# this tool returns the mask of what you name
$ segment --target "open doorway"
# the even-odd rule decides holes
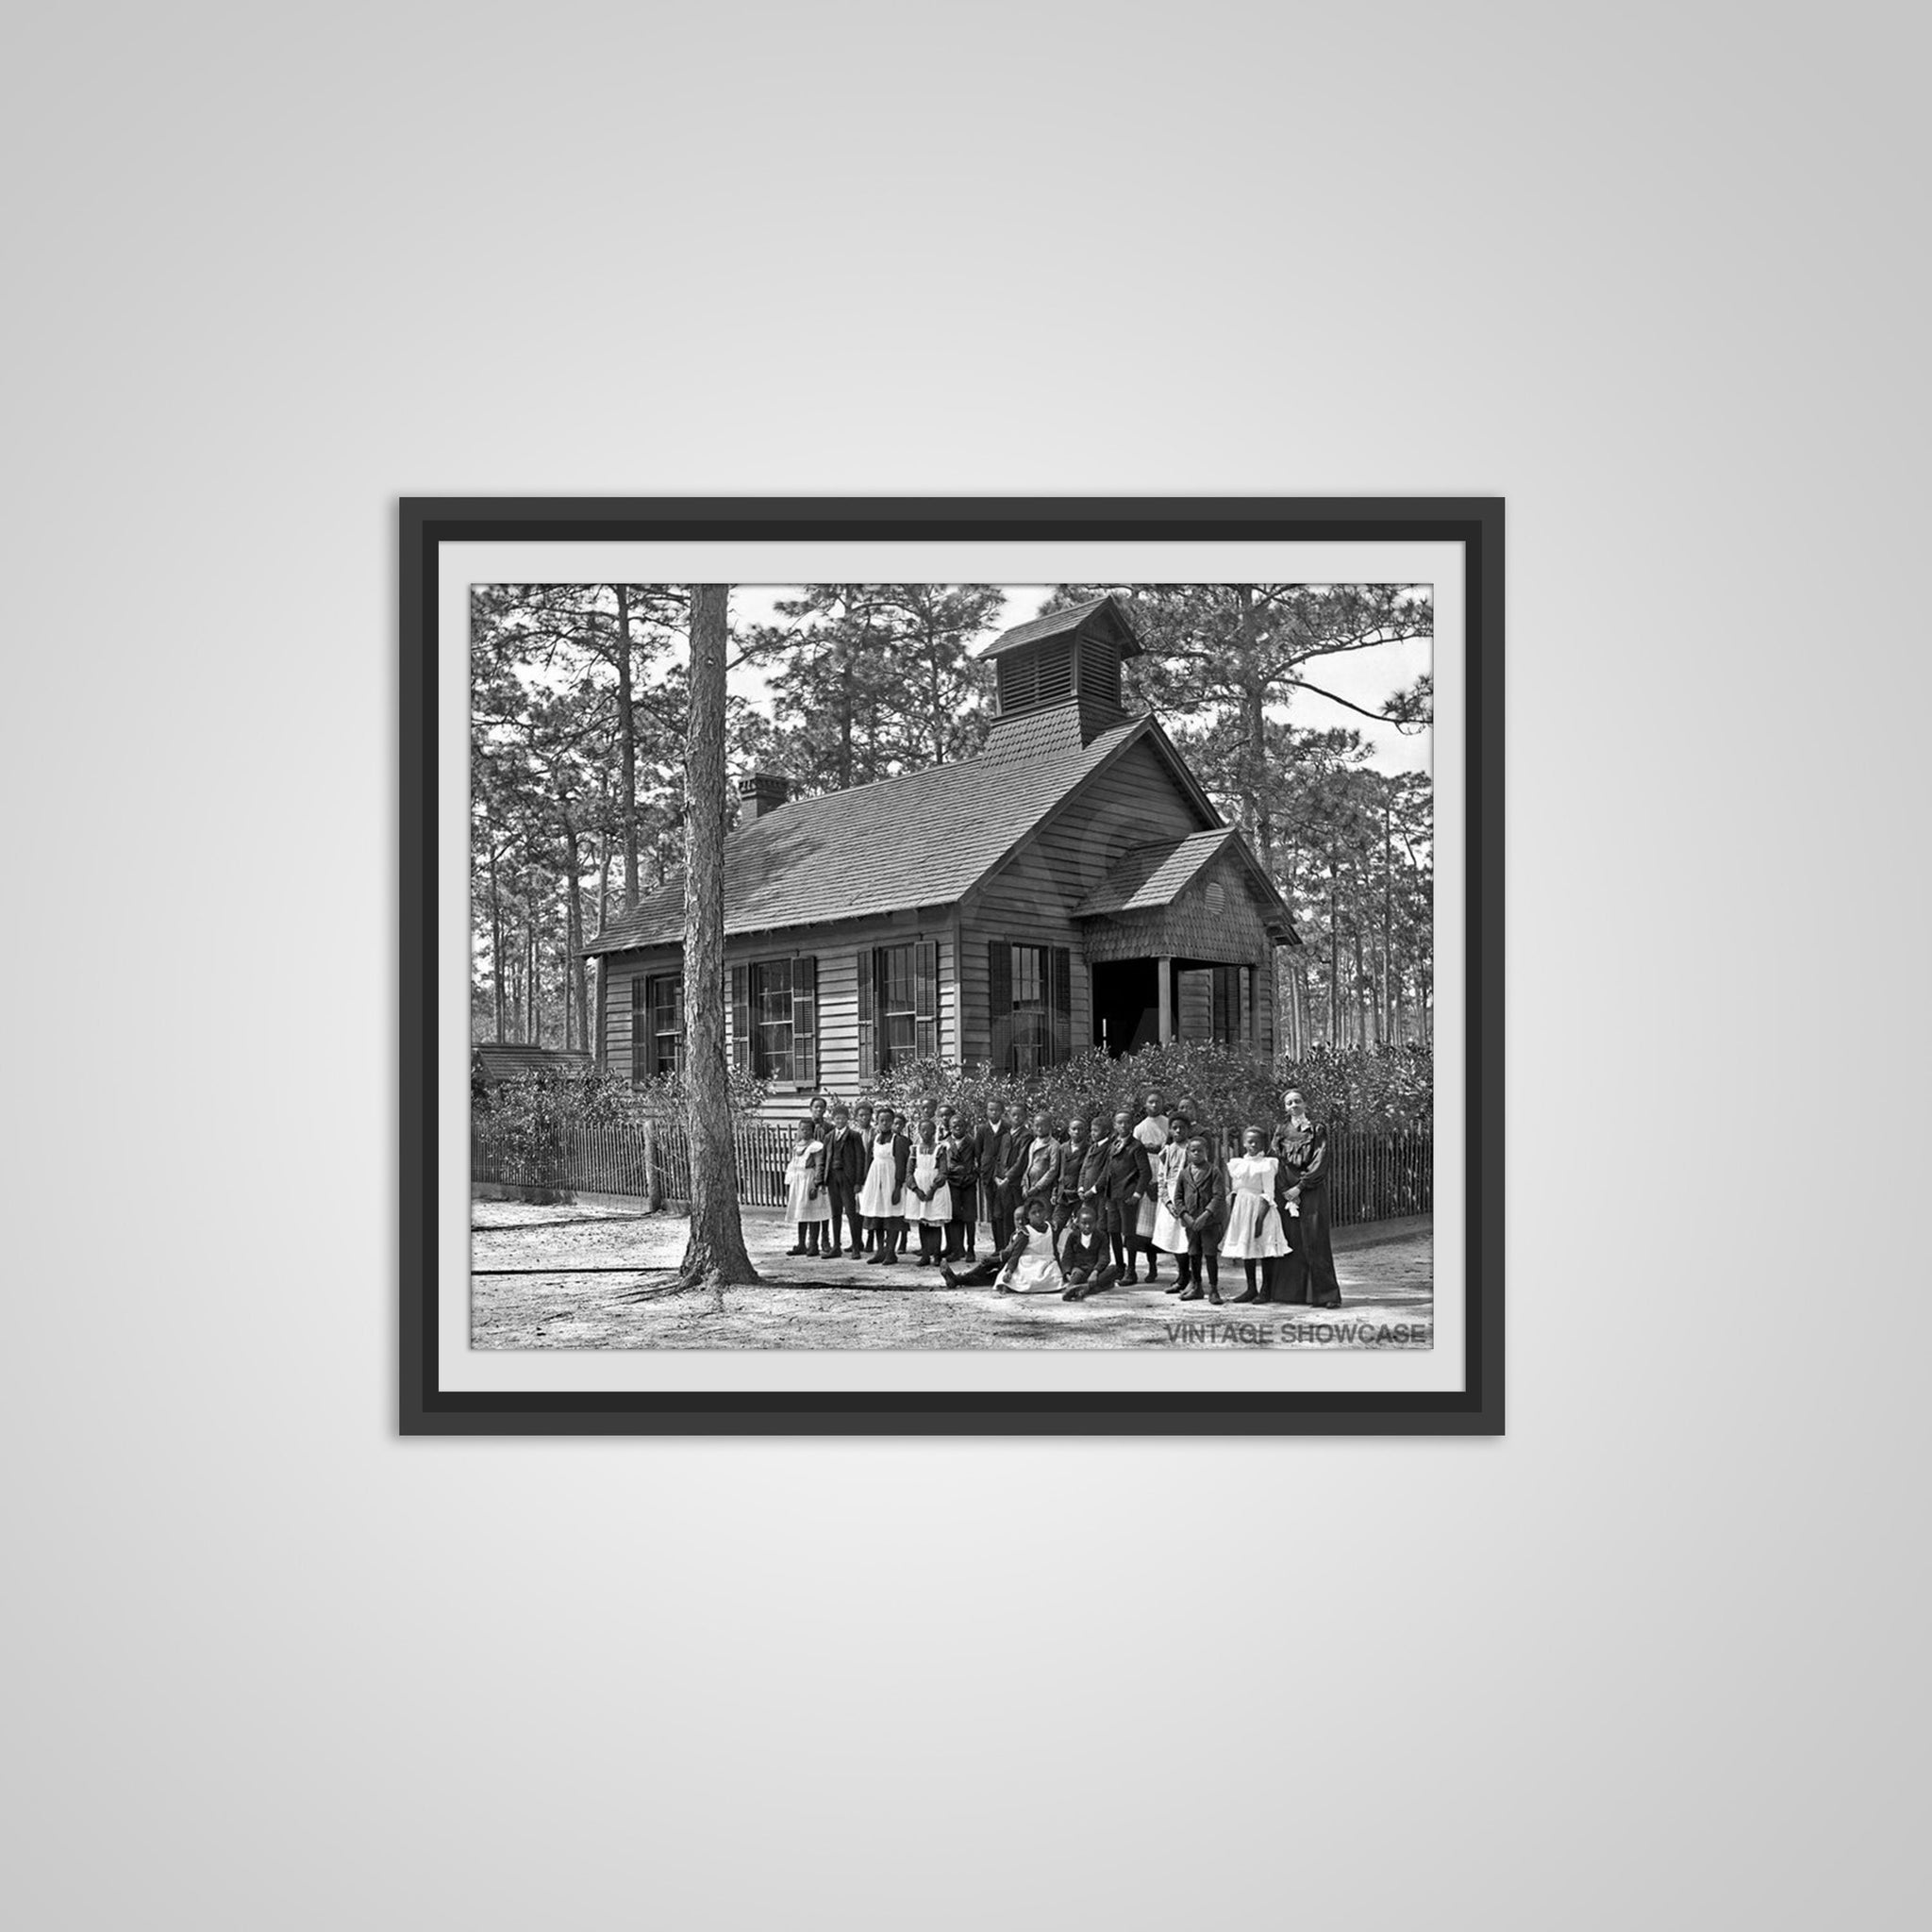
[[[1116,1058],[1158,1042],[1159,1035],[1158,965],[1151,959],[1093,963],[1091,972],[1093,1043]]]

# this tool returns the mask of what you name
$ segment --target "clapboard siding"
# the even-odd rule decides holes
[[[769,932],[726,941],[725,968],[763,959],[809,956],[815,959],[818,991],[819,1057],[817,1081],[775,1088],[761,1113],[766,1120],[782,1121],[795,1117],[803,1098],[817,1091],[849,1102],[860,1097],[858,1037],[858,959],[861,949],[928,940],[939,945],[940,1051],[945,1058],[957,1060],[959,1019],[955,944],[950,909],[935,908],[825,925]],[[608,956],[604,1018],[608,1065],[619,1077],[628,1077],[631,1064],[631,983],[638,977],[677,970],[680,954],[676,947],[655,947]]]

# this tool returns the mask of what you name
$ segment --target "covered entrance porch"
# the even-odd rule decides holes
[[[1091,1043],[1116,1058],[1175,1040],[1212,1041],[1273,1052],[1274,947],[1298,943],[1279,896],[1233,827],[1220,828],[1128,851],[1073,910],[1082,925],[1090,981]]]
[[[1231,1045],[1255,1041],[1255,966],[1169,955],[1149,958],[1091,960],[1091,1044],[1117,1058],[1176,1039],[1219,1041]]]

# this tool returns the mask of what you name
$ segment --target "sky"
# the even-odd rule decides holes
[[[1425,639],[1397,642],[1322,659],[1309,667],[1310,676],[1341,696],[1371,709],[1379,708],[1394,691],[1407,686],[1431,666],[1432,642]],[[1408,736],[1305,691],[1286,705],[1271,707],[1272,715],[1305,728],[1354,727],[1368,747],[1367,767],[1391,774],[1430,770],[1432,732],[1425,730]],[[734,623],[777,623],[776,603],[798,596],[801,586],[732,586],[730,614]],[[986,638],[1037,615],[1051,596],[1053,586],[1001,586],[1006,602],[1000,624]],[[738,665],[729,674],[732,691],[770,712],[765,678],[755,669]]]

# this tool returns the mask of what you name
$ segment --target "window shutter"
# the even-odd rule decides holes
[[[997,1072],[1012,1071],[1012,1004],[1011,952],[1008,941],[998,940],[989,941],[989,1004],[991,1029],[991,1064]]]
[[[816,956],[803,956],[793,961],[792,991],[792,1045],[794,1083],[815,1087],[818,1079],[818,1039],[816,1022]]]
[[[643,974],[633,976],[630,983],[631,998],[630,1004],[631,1053],[630,1077],[633,1085],[639,1084],[647,1077],[646,1043],[650,1028],[650,1018],[647,1002],[648,983]]]
[[[875,970],[878,957],[872,949],[860,949],[856,956],[858,989],[858,1075],[863,1082],[874,1077],[876,1070],[874,1038],[875,1013]]]
[[[915,983],[915,1053],[921,1056],[936,1056],[939,1050],[938,998],[938,946],[936,941],[919,941],[914,946]]]
[[[746,966],[739,965],[729,969],[731,1028],[731,1065],[749,1069],[751,1061],[750,1045],[750,1026]]]
[[[1071,956],[1069,947],[1054,947],[1049,950],[1050,1007],[1050,1036],[1046,1059],[1049,1064],[1062,1064],[1071,1058]]]

